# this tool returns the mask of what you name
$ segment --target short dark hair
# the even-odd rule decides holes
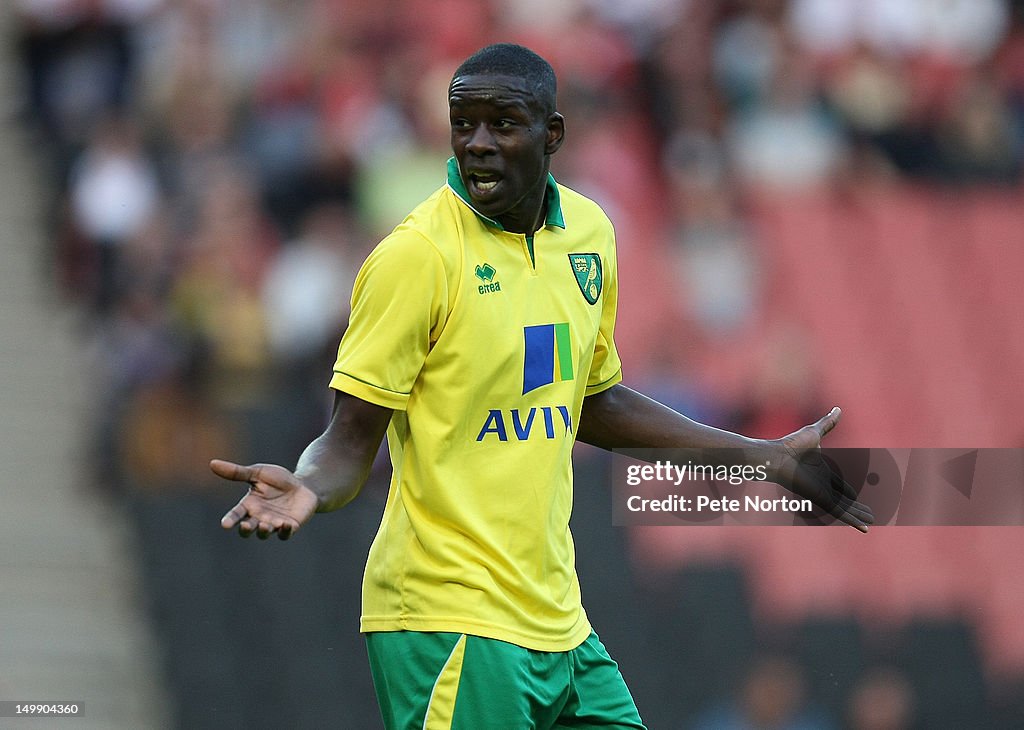
[[[505,75],[525,79],[531,86],[536,99],[546,114],[555,113],[557,84],[555,72],[552,67],[545,59],[526,47],[511,43],[497,43],[480,49],[465,60],[455,71],[452,81],[462,76],[481,74]]]

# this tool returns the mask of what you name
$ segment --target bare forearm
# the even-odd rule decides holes
[[[318,503],[317,512],[325,512],[340,508],[356,497],[364,485],[372,465],[372,458],[369,464],[356,462],[330,447],[330,441],[326,434],[319,437],[309,444],[299,459],[295,472],[296,477],[317,495]]]
[[[340,392],[336,398],[335,410],[330,424],[323,434],[309,444],[300,457],[295,470],[296,477],[318,496],[317,512],[325,512],[340,508],[356,497],[366,481],[391,416],[392,411],[365,402]]]
[[[700,451],[700,463],[711,464],[766,466],[768,479],[777,482],[799,496],[807,498],[840,521],[865,533],[874,519],[870,508],[857,500],[857,493],[838,476],[819,454],[821,438],[834,428],[842,412],[836,407],[818,421],[779,439],[767,440],[754,439],[698,423],[624,386],[616,385],[604,392],[585,398],[576,439],[606,449],[630,449],[630,457],[654,462],[658,455],[639,451],[649,449],[691,449]]]
[[[697,422],[625,386],[617,385],[608,390],[585,399],[577,436],[577,440],[608,450],[654,448],[694,449],[730,452],[733,460],[749,463],[763,463],[771,449],[769,442],[747,437]]]

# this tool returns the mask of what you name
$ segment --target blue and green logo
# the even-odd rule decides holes
[[[555,382],[570,381],[574,379],[571,336],[568,323],[559,323],[528,326],[524,327],[525,352],[523,378],[523,394]]]

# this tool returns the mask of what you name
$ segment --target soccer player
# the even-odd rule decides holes
[[[555,182],[549,173],[550,158],[564,142],[565,122],[556,109],[556,79],[550,64],[523,46],[500,44],[481,49],[458,68],[448,89],[453,157],[447,164],[447,183],[413,211],[369,256],[355,281],[350,322],[339,348],[331,386],[336,392],[332,417],[325,431],[305,449],[294,472],[277,465],[211,462],[217,475],[249,484],[248,493],[222,519],[223,528],[288,539],[317,512],[336,510],[354,498],[362,487],[386,431],[393,469],[389,495],[364,573],[361,631],[365,633],[377,697],[387,728],[644,727],[616,665],[592,630],[581,602],[569,525],[572,497],[571,450],[576,439],[601,447],[676,447],[741,450],[750,463],[781,465],[773,477],[861,531],[873,520],[867,507],[829,487],[829,480],[792,467],[801,453],[814,449],[839,419],[839,409],[779,441],[754,440],[695,422],[624,386],[613,338],[617,293],[617,267],[612,225],[597,204]]]

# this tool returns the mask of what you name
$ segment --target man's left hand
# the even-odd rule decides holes
[[[835,427],[841,416],[841,411],[837,406],[815,423],[806,426],[782,438],[768,443],[779,453],[771,458],[778,466],[771,472],[771,478],[800,497],[808,499],[841,522],[845,523],[865,533],[874,521],[874,516],[869,507],[859,501],[857,493],[828,462],[821,454],[820,445],[821,439]]]

